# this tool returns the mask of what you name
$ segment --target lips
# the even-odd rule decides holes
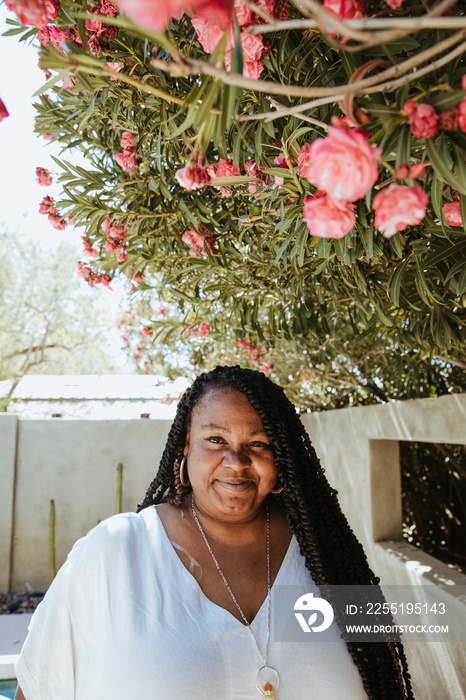
[[[251,485],[252,487],[253,482],[248,480],[242,480],[227,479],[223,480],[217,480],[217,482],[221,487],[233,492],[240,493],[246,491]]]

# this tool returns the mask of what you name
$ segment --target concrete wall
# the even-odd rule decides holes
[[[120,421],[55,421],[17,420],[11,416],[0,416],[0,590],[21,590],[28,582],[36,591],[47,588],[49,571],[48,538],[49,504],[52,498],[56,503],[57,564],[61,565],[73,543],[99,521],[115,512],[117,462],[124,463],[124,510],[134,510],[152,479],[169,429],[169,422],[150,420]],[[449,584],[452,593],[447,602],[459,624],[466,628],[466,607],[454,594],[466,585],[466,577],[401,540],[401,513],[399,440],[438,442],[455,444],[466,443],[466,394],[304,415],[303,419],[331,484],[338,489],[342,508],[355,532],[365,547],[370,563],[384,584]],[[415,643],[407,647],[417,700],[464,700],[466,685],[465,644]],[[440,602],[446,595],[438,588],[431,588]]]

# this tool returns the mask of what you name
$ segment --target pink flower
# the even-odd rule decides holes
[[[454,106],[439,114],[439,120],[438,125],[439,129],[447,131],[456,131],[458,128],[458,106]]]
[[[455,201],[450,203],[445,204],[442,209],[445,219],[446,223],[450,226],[457,227],[461,227],[463,224],[460,208],[460,201]]]
[[[357,11],[359,4],[353,0],[324,0],[323,4],[325,8],[341,19],[353,19]]]
[[[310,164],[306,167],[301,168],[303,174],[309,181],[320,189],[325,190],[332,198],[341,200],[352,201],[362,198],[376,181],[378,176],[377,161],[381,154],[382,150],[370,145],[364,135],[358,130],[349,130],[331,126],[328,136],[324,138],[319,138],[311,144],[305,159],[309,158]]]
[[[260,372],[267,374],[274,368],[274,364],[263,364],[260,369]]]
[[[231,20],[232,0],[184,0],[166,0],[162,2],[151,0],[119,0],[118,4],[121,10],[137,24],[156,31],[164,31],[172,18],[179,18],[185,11],[196,10],[202,15],[219,23],[222,27],[226,28]]]
[[[70,32],[64,31],[55,26],[50,26],[48,29],[49,38],[51,42],[55,47],[60,48],[62,43],[67,42],[73,42],[73,37]]]
[[[126,261],[128,256],[127,256],[125,248],[121,247],[118,247],[116,251],[116,256],[118,263],[122,263]]]
[[[283,187],[284,183],[284,178],[278,176],[274,176],[274,184],[272,187],[272,189],[277,189],[275,188]]]
[[[110,17],[116,17],[118,14],[118,9],[116,4],[110,0],[102,0],[100,7],[100,13],[106,15]]]
[[[403,0],[386,0],[387,3],[391,9],[396,10],[400,8],[403,2]]]
[[[48,215],[48,219],[49,221],[55,229],[60,230],[64,230],[67,224],[67,221],[65,217],[61,217],[59,214],[49,213]]]
[[[114,62],[107,62],[107,66],[112,70],[116,72],[120,72],[123,69],[124,65],[122,62],[116,61]],[[110,81],[114,81],[118,80],[118,78],[114,76],[110,76]]]
[[[126,151],[122,153],[117,153],[113,155],[116,161],[129,175],[134,176],[139,170],[138,158],[136,154]]]
[[[84,252],[87,256],[92,257],[97,257],[98,253],[98,251],[92,247],[88,241],[87,240],[85,236],[81,237],[83,244]]]
[[[125,130],[122,134],[120,143],[124,151],[131,151],[135,150],[134,141],[135,136],[129,132]]]
[[[210,334],[211,330],[210,324],[206,322],[204,322],[200,324],[198,331],[199,335],[204,336]]]
[[[436,134],[438,130],[439,115],[431,105],[425,103],[417,104],[412,100],[408,100],[404,105],[401,111],[402,115],[409,115],[408,123],[414,136],[419,139],[424,138],[429,138]]]
[[[206,53],[212,54],[220,40],[224,35],[225,31],[221,29],[219,25],[200,15],[196,14],[191,18],[191,22],[197,34],[200,44]],[[230,56],[231,48],[230,31],[226,44],[225,57]]]
[[[409,177],[412,179],[416,179],[420,177],[424,171],[425,167],[424,163],[419,162],[412,165],[409,170]]]
[[[213,164],[208,167],[207,171],[211,177],[227,177],[234,176],[239,174],[237,169],[233,161],[228,161],[224,159],[220,159],[218,164]],[[232,191],[230,187],[220,187],[220,191],[222,195],[227,196],[231,196]]]
[[[420,223],[425,216],[428,199],[428,195],[419,187],[410,187],[402,185],[396,185],[378,192],[374,198],[372,208],[375,212],[375,227],[382,232],[385,237],[391,237],[396,233],[403,230],[409,225],[416,225]]]
[[[37,27],[42,27],[48,24],[48,20],[47,9],[44,0],[5,0],[5,3],[9,10],[13,11],[15,13],[18,20],[22,25],[29,25]]]
[[[48,170],[41,167],[36,167],[36,175],[38,184],[42,186],[50,186],[52,183],[52,178]]]
[[[49,19],[54,20],[57,18],[60,6],[60,2],[57,0],[44,0],[45,7],[47,16]]]
[[[249,34],[243,30],[241,33],[241,43],[242,47],[244,64],[243,67],[243,76],[257,79],[260,75],[264,67],[260,60],[264,53],[265,48],[262,36]]]
[[[236,18],[239,26],[247,26],[252,24],[253,18],[253,14],[252,10],[248,7],[240,0],[234,0],[234,10],[236,14]]]
[[[40,204],[39,211],[40,214],[47,214],[51,213],[53,214],[57,213],[57,209],[54,205],[54,199],[50,196],[45,196],[42,200]]]
[[[306,173],[308,169],[311,165],[311,143],[305,143],[301,148],[298,157],[298,174],[306,178]]]
[[[192,248],[189,253],[192,256],[196,256],[197,253],[206,256],[208,250],[212,255],[215,244],[215,237],[202,226],[203,236],[192,229],[185,231],[182,237],[182,241]]]
[[[334,199],[328,196],[322,196],[305,199],[303,212],[307,224],[310,231],[311,235],[326,238],[342,238],[354,227],[356,220],[351,204],[346,201]]]
[[[458,125],[462,132],[466,132],[466,98],[463,98],[457,107],[458,107]]]
[[[9,113],[3,101],[0,98],[0,122],[5,118],[9,116]]]
[[[183,168],[175,171],[175,177],[180,185],[188,191],[202,188],[210,183],[210,178],[208,172],[204,167],[198,166],[195,167],[189,164]]]

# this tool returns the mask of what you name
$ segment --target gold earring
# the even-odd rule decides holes
[[[283,487],[281,485],[281,487],[273,489],[271,491],[272,494],[279,494],[283,491]]]
[[[180,477],[180,481],[183,486],[186,487],[190,485],[189,478],[185,482],[183,473],[186,462],[186,457],[183,457],[182,461],[181,461],[179,469]]]

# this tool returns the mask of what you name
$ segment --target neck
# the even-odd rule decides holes
[[[196,514],[203,529],[207,537],[216,540],[217,542],[226,544],[230,547],[241,547],[255,541],[265,532],[266,526],[266,508],[263,503],[259,510],[255,513],[246,521],[237,522],[228,520],[224,521],[213,517],[207,512],[200,508],[194,498],[193,503]],[[190,494],[188,503],[190,511],[192,495]],[[193,520],[193,524],[197,530],[197,525]]]

